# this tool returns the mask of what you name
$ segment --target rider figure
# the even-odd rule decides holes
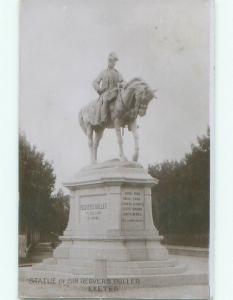
[[[107,124],[109,112],[109,103],[114,100],[116,99],[118,93],[118,89],[123,87],[124,86],[124,82],[123,78],[119,72],[114,68],[116,63],[118,60],[116,53],[112,52],[111,52],[108,57],[108,68],[101,72],[98,77],[94,80],[93,85],[93,86],[97,92],[100,96],[99,101],[101,101],[101,114],[100,119],[101,125],[103,125]]]

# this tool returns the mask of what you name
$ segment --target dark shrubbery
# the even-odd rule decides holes
[[[19,218],[20,222],[19,226],[20,232],[30,232],[34,231],[39,232],[45,235],[51,232],[58,235],[65,229],[68,218],[68,196],[64,196],[61,190],[57,194],[53,195],[55,180],[56,179],[52,165],[44,158],[44,154],[36,150],[36,147],[30,145],[24,136],[20,135],[19,142]]]
[[[168,161],[158,164],[149,166],[149,173],[154,177],[159,179],[159,184],[152,189],[152,205],[154,220],[155,224],[159,231],[165,238],[165,242],[175,244],[180,244],[198,246],[207,246],[209,234],[209,200],[210,194],[209,190],[210,180],[210,141],[208,132],[207,136],[198,137],[198,144],[191,147],[191,153],[186,154],[184,159],[180,161]]]

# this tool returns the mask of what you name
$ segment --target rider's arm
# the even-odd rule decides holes
[[[93,86],[94,88],[97,92],[98,93],[100,94],[101,92],[101,88],[100,84],[103,78],[103,72],[101,72],[98,76],[93,82]]]

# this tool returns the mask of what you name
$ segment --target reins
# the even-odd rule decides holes
[[[139,106],[138,104],[137,106],[137,102],[135,98],[135,103],[134,107],[131,107],[127,106],[123,100],[122,93],[121,94],[122,90],[120,89],[118,89],[118,94],[119,100],[120,100],[124,110],[126,111],[124,112],[127,112],[131,110],[134,110],[135,112],[135,119],[138,114]],[[132,100],[130,104],[132,105]],[[135,91],[134,92],[135,94]]]

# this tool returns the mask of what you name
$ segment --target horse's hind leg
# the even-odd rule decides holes
[[[95,134],[93,148],[93,161],[96,162],[97,162],[97,151],[99,143],[103,135],[104,129],[105,128],[101,128],[97,130],[96,129]]]
[[[87,129],[88,145],[89,146],[90,160],[92,164],[94,160],[93,153],[93,130],[91,126],[88,126]]]

